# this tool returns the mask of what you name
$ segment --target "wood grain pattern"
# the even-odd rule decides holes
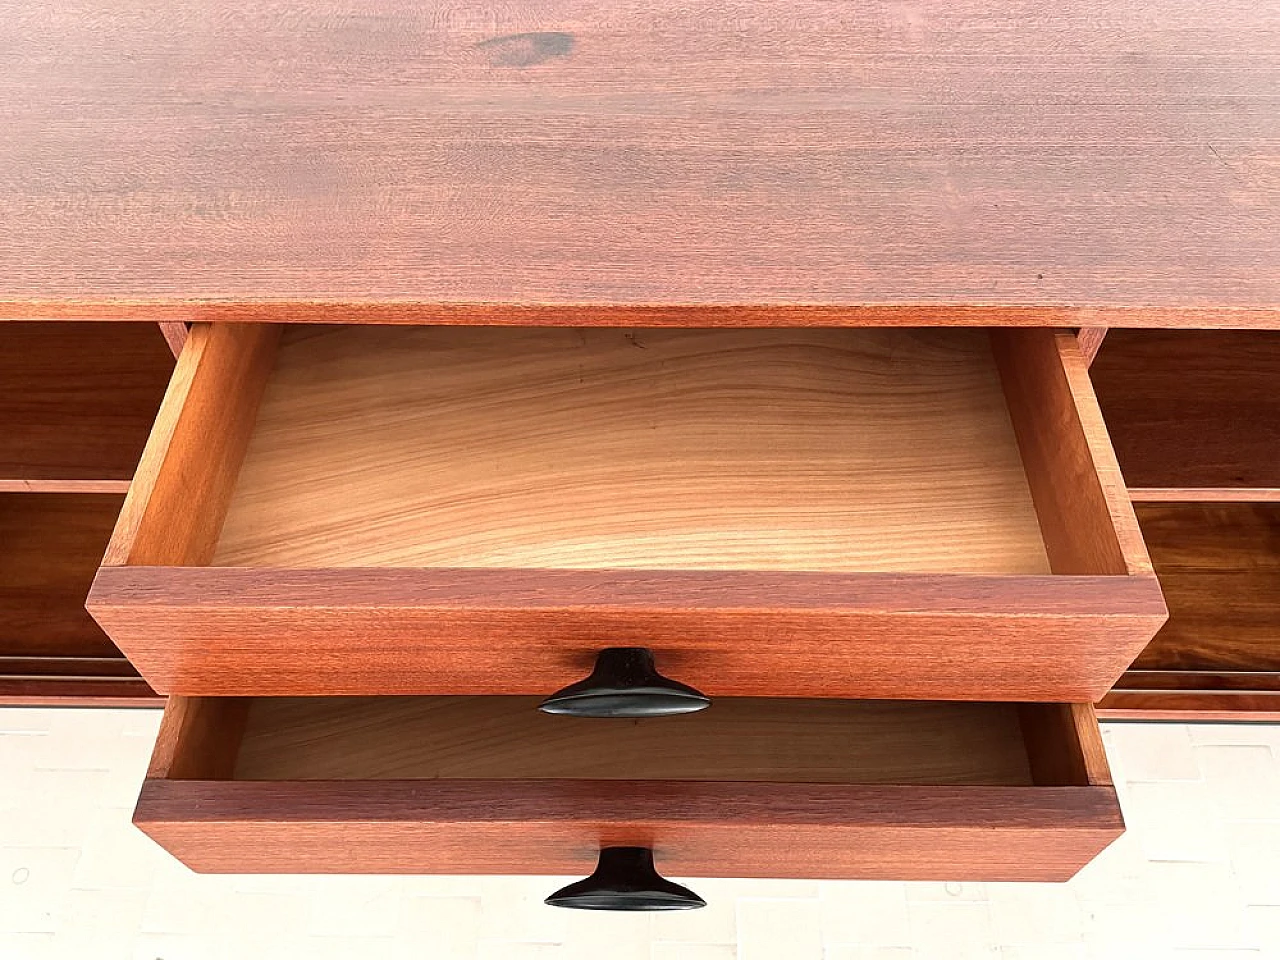
[[[85,599],[122,501],[118,495],[0,494],[0,655],[15,657],[67,656],[72,657],[119,657],[119,653],[84,608]]]
[[[554,304],[498,302],[472,303],[409,301],[329,301],[276,299],[260,301],[98,299],[68,298],[49,300],[0,298],[0,323],[9,312],[44,322],[155,321],[165,318],[184,323],[271,323],[478,326],[705,328],[795,327],[799,326],[920,328],[926,326],[953,327],[1077,328],[1083,323],[1144,329],[1280,329],[1276,308],[1180,307],[1156,308],[1145,306],[1086,307],[1049,305],[1027,306],[935,303],[830,305],[818,304],[763,305],[754,304],[714,305],[699,304],[655,305]]]
[[[237,327],[195,328],[139,475],[172,477],[164,503],[149,510],[146,482],[136,482],[88,607],[158,690],[200,695],[546,693],[583,676],[601,645],[647,645],[709,694],[1083,701],[1099,698],[1162,624],[1166,612],[1140,546],[1113,532],[1110,554],[1087,541],[1128,512],[1073,340],[1043,330],[1007,342],[1001,363],[1016,367],[1022,355],[1054,385],[1018,387],[1019,430],[1045,449],[1034,475],[1056,526],[1031,518],[1026,482],[986,334],[975,331],[476,331],[362,328],[289,330],[250,441],[252,390],[236,365],[253,353],[250,385],[267,378],[262,348],[236,346]],[[1054,530],[1056,553],[1087,576],[830,573],[821,567],[957,568],[975,556],[1006,571],[1045,561],[1038,527]],[[525,562],[526,567],[279,566],[284,563],[445,562]],[[184,399],[202,368],[201,404],[227,393],[232,429]],[[1081,492],[1054,492],[1053,458],[1064,455]],[[206,567],[228,495],[232,501],[214,560],[268,566]],[[586,342],[585,362],[565,376],[562,357]],[[202,454],[210,435],[236,448],[233,456]],[[529,415],[511,416],[511,398],[527,398]],[[629,569],[647,556],[672,569]],[[1090,465],[1111,478],[1087,482]],[[241,447],[246,461],[230,493]],[[539,355],[543,342],[569,344]],[[1062,370],[1064,351],[1079,369]]]
[[[666,874],[675,877],[766,877],[839,879],[1010,881],[1066,881],[1124,831],[1114,788],[1099,787],[852,786],[842,785],[532,781],[504,783],[499,795],[488,781],[268,782],[145,781],[133,822],[193,870],[211,873],[589,874],[601,845],[652,845]]]
[[[995,9],[972,0],[924,9],[884,0],[833,7],[818,0],[780,0],[740,6],[625,0],[606,7],[580,0],[458,8],[419,0],[383,0],[356,11],[327,0],[181,0],[145,13],[104,0],[78,0],[45,9],[7,0],[1,101],[8,135],[0,147],[2,317],[121,315],[147,319],[315,319],[326,310],[442,322],[455,304],[494,319],[516,304],[541,321],[565,308],[612,322],[610,305],[823,306],[827,322],[865,321],[900,307],[914,325],[961,320],[975,304],[989,325],[1010,311],[1075,326],[1124,321],[1131,312],[1165,322],[1280,324],[1280,196],[1276,168],[1279,21],[1255,3],[1166,0],[1159,12],[1097,0],[1018,0]]]
[[[1129,495],[1133,503],[1273,503],[1280,502],[1280,487],[1274,488],[1245,487],[1239,488],[1207,487],[1188,488],[1183,486],[1174,488],[1130,488]]]
[[[1097,709],[1099,718],[1111,721],[1235,722],[1280,723],[1280,695],[1266,691],[1255,693],[1242,692],[1186,691],[1181,692],[1113,690],[1099,702]]]
[[[1126,478],[1131,488],[1216,488],[1252,499],[1273,499],[1280,481],[1280,331],[1115,331],[1108,339],[1090,373]],[[1136,495],[1149,500],[1156,497],[1139,490]],[[1208,500],[1209,492],[1192,497]]]
[[[1093,707],[1088,704],[1020,704],[1017,709],[1026,752],[1034,782],[1040,786],[1096,785],[1108,787],[1112,783],[1104,746]]]
[[[147,773],[148,778],[195,779],[229,779],[233,775],[238,751],[243,737],[250,703],[244,698],[200,698],[170,697],[167,703]]]
[[[1280,504],[1138,504],[1138,515],[1168,603],[1171,619],[1133,665],[1139,669],[1184,669],[1214,671],[1280,671]]]
[[[20,656],[0,655],[0,677],[16,678],[39,677],[62,677],[70,679],[131,679],[139,677],[137,671],[122,656],[84,657],[48,655],[42,656]]]
[[[1047,574],[1048,564],[985,331],[791,330],[712,331],[305,327],[286,330],[212,561],[215,565],[273,567],[413,567],[735,569],[1000,574]]]
[[[267,376],[279,330],[278,326],[200,327],[194,329],[178,362],[104,558],[104,564],[201,564],[209,562]]]
[[[142,679],[97,680],[73,677],[0,677],[0,706],[13,706],[129,708],[157,708],[163,706],[164,700]]]
[[[0,491],[87,492],[123,492],[134,472],[174,364],[154,324],[30,323],[0,323]]]
[[[162,321],[158,325],[165,340],[174,357],[179,357],[188,337],[188,324],[178,321]]]
[[[16,493],[91,494],[95,493],[118,494],[122,497],[127,494],[131,481],[126,479],[110,480],[74,480],[60,479],[56,480],[0,479],[0,493]]]
[[[235,772],[237,780],[524,780],[528,779],[884,783],[1031,785],[1027,751],[1014,705],[929,702],[722,698],[700,714],[642,720],[592,723],[538,713],[538,697],[473,697],[267,698],[252,701]],[[1063,750],[1061,738],[1052,747]]]
[[[1116,685],[1116,690],[1142,691],[1176,690],[1200,692],[1221,691],[1253,692],[1258,691],[1280,691],[1280,671],[1201,671],[1173,669],[1169,670],[1136,669],[1126,671]]]
[[[137,674],[84,609],[85,599],[174,365],[155,323],[15,323],[0,323],[0,703],[11,705],[156,705],[158,696]]]
[[[1083,327],[1077,331],[1077,341],[1087,366],[1093,364],[1108,332],[1108,327],[1098,326]]]
[[[765,572],[413,570],[398,569],[300,570],[103,567],[88,598],[90,610],[159,691],[211,695],[315,695],[493,693],[546,694],[588,674],[596,653],[605,644],[653,647],[665,672],[713,695],[826,696],[923,699],[1095,700],[1104,694],[1166,619],[1155,577],[1066,577],[992,578],[870,574],[848,576]]]
[[[1128,670],[1098,705],[1098,716],[1114,720],[1172,720],[1182,722],[1232,721],[1273,722],[1280,721],[1280,671],[1244,671]]]
[[[114,707],[162,706],[164,701],[119,653],[113,656],[91,657],[47,656],[0,656],[0,706],[91,706]]]
[[[226,739],[206,722],[225,702],[175,698],[167,709],[156,756],[135,812],[135,823],[195,870],[215,872],[588,873],[601,844],[636,844],[655,848],[666,872],[678,876],[1065,880],[1124,829],[1113,788],[1099,785],[1011,786],[982,782],[1008,776],[1010,750],[1021,755],[1021,780],[1026,783],[1026,748],[1079,753],[1081,732],[1099,735],[1088,709],[1075,714],[1080,723],[1045,726],[1025,748],[1014,706],[992,704],[853,704],[719,703],[672,729],[674,760],[639,757],[627,731],[660,723],[580,723],[544,717],[585,749],[580,758],[560,736],[530,745],[559,774],[592,774],[588,779],[512,778],[507,762],[524,763],[512,745],[530,740],[511,711],[491,698],[439,701],[289,701],[252,703],[236,775],[276,776],[268,780],[228,780]],[[809,740],[808,707],[816,707],[847,732],[848,763],[870,778],[913,767],[895,751],[906,751],[942,777],[954,777],[958,764],[970,764],[969,783],[892,785],[861,783],[761,782],[773,767],[786,767],[784,745]],[[753,737],[733,736],[716,749],[710,773],[751,774],[749,781],[596,779],[597,774],[676,763],[686,746],[701,754],[723,732],[759,722],[772,717]],[[293,780],[284,776],[394,776],[410,772],[429,779]],[[440,718],[453,710],[463,751],[444,737]],[[820,759],[801,747],[793,772],[807,775]],[[181,734],[192,727],[215,734],[216,750]],[[421,756],[435,751],[453,758],[438,766]],[[609,737],[622,736],[625,748],[606,752]],[[463,777],[484,770],[486,754],[493,779]],[[972,751],[955,746],[992,735]],[[737,717],[714,719],[725,707]]]
[[[1054,574],[1147,575],[1153,571],[1089,379],[1084,360],[1072,336],[1062,331],[992,330],[992,341],[1047,553]]]

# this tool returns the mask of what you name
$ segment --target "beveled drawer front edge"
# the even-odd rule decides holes
[[[201,872],[486,873],[523,872],[573,874],[589,870],[600,845],[652,846],[670,873],[683,876],[1009,880],[1066,880],[1123,832],[1123,821],[1113,787],[884,787],[793,784],[530,781],[237,782],[150,780],[144,784],[134,823],[189,866]]]
[[[366,567],[293,569],[242,567],[176,567],[128,565],[100,568],[91,596],[94,607],[107,610],[120,607],[205,609],[288,608],[545,610],[629,608],[716,611],[778,611],[908,612],[989,616],[1163,616],[1167,612],[1155,575],[1117,576],[1066,575],[986,576],[956,574],[822,573],[776,571],[619,570]]]
[[[1164,621],[1164,607],[1154,577],[1008,578],[681,572],[360,570],[266,571],[230,568],[102,568],[90,594],[89,609],[160,692],[209,696],[449,693],[549,693],[585,676],[600,647],[628,645],[652,647],[671,676],[714,695],[830,696],[913,699],[1096,700],[1129,663],[1131,647],[1144,645]],[[999,643],[1003,668],[998,674],[975,668]],[[948,657],[932,653],[940,637],[948,641]],[[1061,655],[1046,661],[1046,643]]]

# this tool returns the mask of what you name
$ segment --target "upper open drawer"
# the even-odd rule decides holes
[[[584,675],[600,647],[649,646],[665,672],[712,695],[1071,700],[1100,697],[1161,625],[1166,614],[1073,337],[1048,330],[434,328],[195,326],[91,595],[89,609],[157,690],[190,694],[547,693]]]

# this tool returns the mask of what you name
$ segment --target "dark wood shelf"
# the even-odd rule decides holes
[[[0,323],[0,492],[124,493],[132,477],[172,371],[173,356],[156,323]]]
[[[66,657],[75,658],[104,658],[121,657],[116,648],[84,609],[84,600],[101,559],[124,497],[108,494],[7,494],[0,494],[0,638],[0,658]]]
[[[1135,509],[1170,612],[1170,619],[1098,708],[1107,716],[1186,719],[1280,719],[1280,503],[1137,503]]]
[[[84,601],[124,498],[118,494],[0,493],[0,703],[12,705],[89,705],[134,706],[159,705],[162,701],[84,610]]]
[[[1100,716],[1125,719],[1280,720],[1280,331],[1110,330],[1089,371],[1171,618],[1098,707]]]
[[[0,704],[157,705],[162,701],[84,609],[85,601],[173,369],[173,353],[157,323],[54,323],[0,322]]]
[[[1132,666],[1139,670],[1242,671],[1280,671],[1280,504],[1140,504],[1135,508],[1170,611],[1170,620]]]
[[[1136,501],[1280,500],[1280,331],[1181,331],[1111,330],[1089,372],[1125,479]]]

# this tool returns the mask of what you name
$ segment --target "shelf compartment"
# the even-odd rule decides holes
[[[73,658],[121,658],[119,651],[84,608],[85,600],[123,501],[123,496],[108,494],[34,494],[0,493],[0,658],[68,657]]]
[[[1089,372],[1122,470],[1135,501],[1280,500],[1280,331],[1116,330],[1110,330]]]
[[[173,369],[173,358],[156,323],[51,323],[13,322],[0,324],[0,492],[124,493],[133,475]]]

